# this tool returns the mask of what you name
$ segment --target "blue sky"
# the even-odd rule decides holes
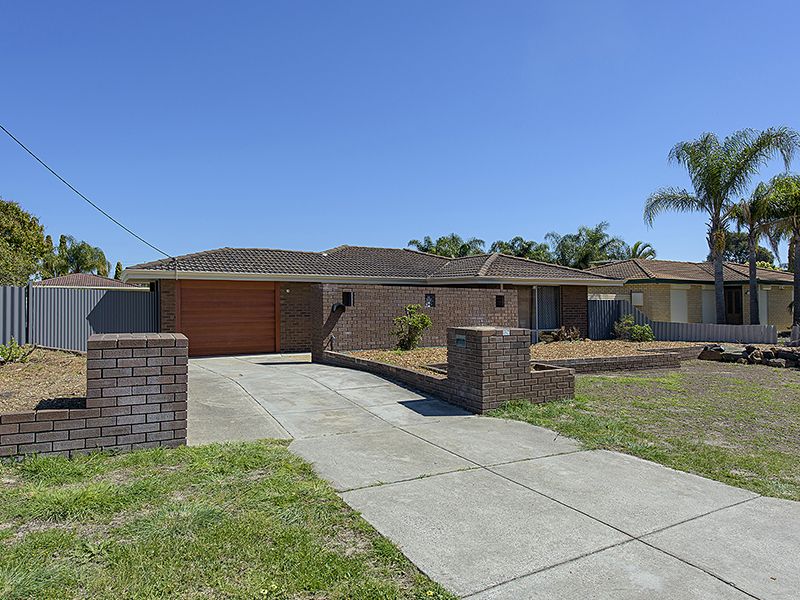
[[[626,241],[650,240],[663,258],[698,260],[706,256],[702,216],[664,216],[648,231],[640,215],[645,197],[660,186],[689,184],[685,173],[665,161],[672,144],[710,130],[722,136],[742,127],[799,126],[796,29],[800,8],[795,2],[429,2],[195,2],[26,2],[6,3],[3,10],[2,96],[0,121],[81,190],[143,236],[173,255],[228,245],[319,250],[344,243],[403,247],[410,238],[454,232],[491,241],[516,235],[539,240],[550,230],[565,232],[606,219]],[[159,255],[103,219],[5,138],[0,140],[0,194],[38,215],[50,234],[69,233],[103,247],[110,260],[131,264]],[[766,179],[782,168],[776,163],[762,173]]]

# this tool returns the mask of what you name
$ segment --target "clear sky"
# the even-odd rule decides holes
[[[688,185],[686,173],[665,161],[671,145],[710,130],[722,136],[742,127],[800,126],[797,30],[800,8],[797,2],[708,1],[628,2],[403,1],[85,2],[3,2],[0,121],[81,190],[150,241],[173,255],[228,245],[320,250],[344,243],[404,247],[410,238],[454,232],[491,241],[516,235],[539,240],[550,230],[565,232],[606,219],[626,241],[650,240],[662,258],[700,260],[707,254],[702,216],[665,216],[649,231],[640,218],[645,197],[661,185]],[[131,264],[159,256],[97,214],[4,137],[0,142],[0,195],[37,214],[54,237],[66,232],[101,246],[111,260]],[[781,168],[777,163],[762,173],[765,180]]]

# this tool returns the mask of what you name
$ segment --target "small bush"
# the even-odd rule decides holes
[[[33,352],[33,347],[20,346],[13,338],[8,344],[0,344],[0,364],[7,362],[26,362],[29,356]]]
[[[394,319],[394,328],[391,334],[398,338],[397,348],[404,351],[414,349],[418,347],[422,336],[425,330],[429,328],[432,324],[430,317],[422,311],[422,305],[416,304],[405,306],[405,314]]]
[[[650,325],[636,325],[633,315],[628,314],[623,316],[614,324],[613,331],[614,337],[625,341],[644,342],[654,341],[654,335]]]
[[[579,329],[575,326],[567,328],[563,326],[556,331],[540,332],[539,337],[540,342],[548,343],[562,341],[580,341],[583,339]]]

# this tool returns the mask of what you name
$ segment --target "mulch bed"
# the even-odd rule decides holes
[[[592,340],[594,341],[539,343],[531,346],[531,360],[546,360],[576,358],[614,357],[636,355],[642,350],[665,349],[695,347],[699,344],[695,342],[644,342],[638,343],[615,340]],[[426,366],[447,362],[447,349],[443,347],[421,348],[407,352],[392,350],[366,350],[349,353],[363,358],[396,365],[411,369],[427,372]]]
[[[18,412],[35,409],[75,408],[81,407],[86,393],[86,358],[72,353],[40,349],[36,349],[29,357],[27,362],[0,364],[0,413]]]

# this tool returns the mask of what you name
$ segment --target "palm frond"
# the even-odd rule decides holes
[[[655,219],[658,215],[668,211],[683,212],[699,212],[706,211],[706,208],[697,196],[692,194],[684,189],[671,187],[661,189],[649,196],[645,204],[643,217],[645,222],[648,226],[652,226]]]

